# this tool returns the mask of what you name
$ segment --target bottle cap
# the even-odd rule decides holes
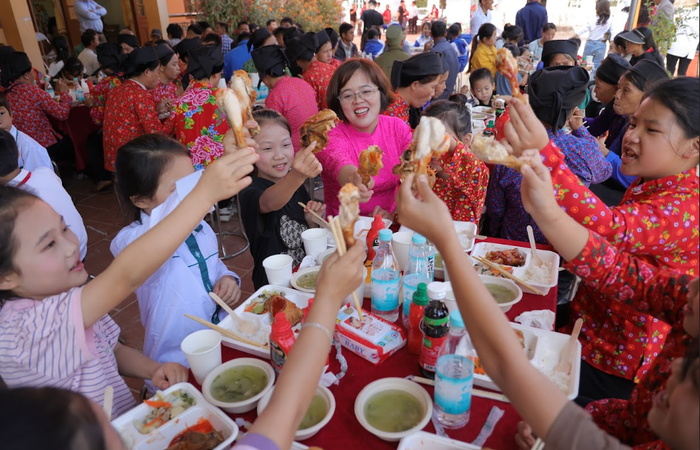
[[[416,244],[425,244],[426,242],[426,238],[423,236],[417,233],[414,233],[412,238],[412,242]]]
[[[427,285],[424,283],[419,283],[416,290],[413,295],[412,302],[419,306],[426,306],[429,300],[427,292]]]
[[[453,327],[463,328],[465,327],[463,319],[459,310],[453,310],[450,314],[449,319],[450,317],[450,326]]]
[[[382,241],[386,242],[390,242],[392,238],[392,231],[389,229],[383,229],[379,231],[379,240]]]
[[[487,127],[489,128],[493,128],[495,124],[493,120],[489,120],[488,123]]]
[[[441,282],[432,282],[428,284],[427,289],[429,298],[433,300],[441,300],[445,298],[447,290],[445,283]]]
[[[291,331],[291,325],[283,311],[279,311],[274,317],[274,321],[271,328],[278,330],[276,331],[281,332]]]

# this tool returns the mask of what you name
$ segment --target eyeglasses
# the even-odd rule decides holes
[[[367,88],[355,93],[346,93],[338,97],[342,105],[343,104],[348,104],[353,102],[357,96],[360,101],[372,99],[379,90],[378,88]]]

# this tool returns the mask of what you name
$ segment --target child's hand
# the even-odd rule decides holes
[[[541,150],[548,144],[549,138],[546,130],[539,120],[530,106],[517,99],[513,99],[509,102],[508,109],[511,120],[504,126],[506,140],[511,145],[514,156],[518,157],[525,150],[530,149]]]
[[[322,173],[322,166],[316,157],[313,152],[317,144],[315,141],[296,154],[292,163],[292,171],[304,178],[305,179],[314,178]]]
[[[532,150],[527,150],[522,153],[520,160],[526,163],[521,168],[522,181],[521,190],[521,196],[523,204],[527,212],[531,214],[538,222],[542,220],[551,220],[551,217],[562,212],[556,200],[549,170],[543,165],[539,152]]]
[[[250,184],[253,181],[249,175],[253,170],[253,166],[258,159],[258,156],[252,148],[248,148],[226,153],[216,160],[211,163],[205,170],[196,188],[203,189],[212,205],[218,201],[230,198],[235,195]]]
[[[397,208],[396,208],[400,223],[424,236],[429,240],[437,244],[455,230],[452,225],[452,218],[446,205],[433,192],[429,185],[426,177],[422,175],[417,178],[416,185],[418,192],[417,197],[412,190],[414,175],[410,174],[401,184],[396,200]]]
[[[366,185],[362,183],[362,179],[360,175],[356,172],[352,177],[351,182],[357,187],[360,195],[360,203],[365,203],[369,202],[374,193],[373,188],[375,184],[374,178],[370,178],[370,182]]]
[[[232,308],[236,307],[241,295],[241,291],[235,278],[229,275],[225,275],[218,280],[214,286],[213,292],[223,300],[226,304]]]
[[[305,219],[308,224],[317,223],[314,215],[310,213],[311,210],[321,217],[325,217],[326,206],[324,203],[315,201],[310,201],[306,203],[306,207],[304,210]]]
[[[175,384],[188,381],[189,373],[187,368],[178,363],[168,362],[169,363],[164,363],[159,366],[151,377],[151,381],[156,388],[163,390]]]
[[[373,216],[378,215],[381,217],[385,219],[394,220],[394,216],[395,215],[390,212],[385,210],[379,206],[377,205],[374,209],[371,215],[371,217],[375,217]]]
[[[525,450],[530,450],[534,446],[536,441],[536,437],[532,429],[526,422],[522,421],[518,423],[518,432],[515,437],[516,443],[520,449]]]
[[[318,276],[316,294],[317,298],[321,296],[328,297],[337,303],[337,308],[339,308],[347,297],[363,282],[363,265],[366,255],[362,244],[358,239],[355,244],[346,253],[341,259],[336,251],[324,261]]]
[[[249,120],[244,124],[243,131],[244,136],[246,140],[247,145],[252,148],[257,149],[258,145],[256,141],[252,138],[251,130],[257,128],[258,124],[253,120]],[[234,130],[230,129],[224,134],[223,144],[227,153],[237,151],[238,149],[233,131]]]

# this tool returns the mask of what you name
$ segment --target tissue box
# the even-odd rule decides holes
[[[340,310],[337,319],[336,328],[341,345],[359,356],[376,365],[382,362],[406,344],[406,336],[402,328],[385,320],[371,314],[363,309],[363,320],[360,321],[359,314],[354,307],[349,306]]]

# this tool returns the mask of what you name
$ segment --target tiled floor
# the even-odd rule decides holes
[[[71,174],[62,174],[64,186],[71,196],[84,221],[88,234],[88,250],[85,262],[88,272],[93,275],[101,273],[114,259],[109,248],[112,239],[125,224],[119,206],[116,195],[112,189],[107,193],[96,194],[92,192],[94,185],[90,179],[79,179]],[[121,328],[121,336],[129,346],[142,351],[144,331],[140,318],[138,303],[133,293],[110,313]],[[246,252],[225,262],[227,266],[242,278],[242,300],[254,293],[252,278],[253,261],[250,251]],[[233,253],[244,245],[243,239],[235,236],[226,236],[223,241],[228,253]],[[142,380],[127,378],[127,383],[136,396],[143,384]],[[226,231],[238,231],[237,215],[227,223],[222,223],[222,228]]]

